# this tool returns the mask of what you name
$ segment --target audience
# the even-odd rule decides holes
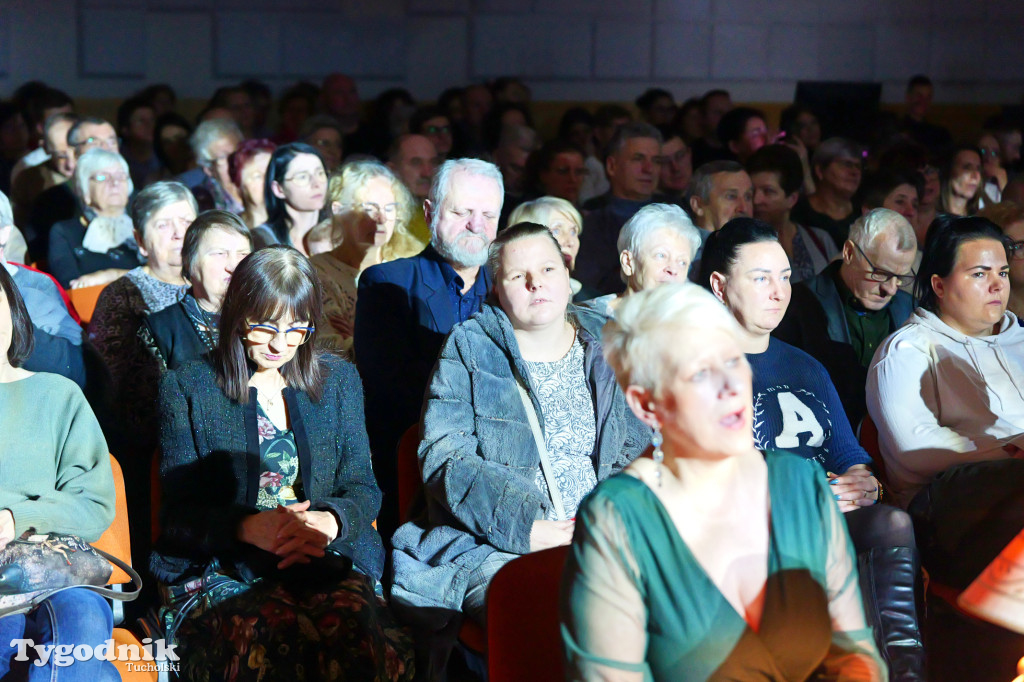
[[[121,143],[121,152],[128,163],[134,186],[141,189],[155,179],[159,173],[160,163],[154,152],[155,112],[146,100],[133,96],[122,103],[117,112],[117,127]]]
[[[692,176],[688,193],[688,207],[696,225],[702,232],[702,240],[710,233],[716,231],[734,217],[743,216],[748,217],[752,215],[754,194],[751,178],[739,163],[729,160],[713,161],[698,167]]]
[[[821,143],[815,152],[812,161],[815,186],[814,194],[801,198],[793,208],[792,218],[803,226],[823,228],[832,236],[834,243],[838,245],[846,241],[849,227],[860,213],[853,202],[860,185],[862,173],[863,149],[852,141],[842,138],[830,138]]]
[[[609,294],[597,297],[587,302],[586,306],[613,318],[618,305],[629,295],[668,283],[685,281],[690,268],[701,245],[701,235],[686,213],[677,206],[666,204],[651,204],[641,209],[623,226],[618,235],[617,248],[619,253],[620,277],[627,287],[621,294]]]
[[[413,201],[407,190],[387,167],[374,161],[354,161],[346,164],[331,180],[328,193],[332,216],[328,226],[333,235],[332,241],[337,245],[333,250],[312,256],[311,261],[318,275],[323,293],[323,319],[316,321],[320,330],[319,342],[326,347],[348,351],[352,348],[356,308],[357,282],[361,273],[370,266],[416,255],[424,246],[410,236],[407,229]]]
[[[1001,201],[1002,193],[1006,186],[1009,178],[1007,171],[1002,165],[999,143],[995,135],[986,132],[978,139],[977,147],[982,159],[982,167],[984,200],[984,204],[996,204]]]
[[[250,139],[242,143],[228,158],[228,172],[231,183],[238,189],[243,207],[242,213],[237,214],[250,229],[263,224],[267,221],[267,211],[265,197],[265,188],[267,171],[271,157],[276,148],[275,144],[267,139]]]
[[[961,589],[971,582],[1024,526],[1024,506],[1019,492],[1024,484],[1024,464],[1020,457],[1024,424],[1024,403],[1019,382],[1024,373],[1024,334],[1014,314],[1006,310],[1010,292],[1007,238],[987,219],[947,217],[936,221],[929,230],[917,282],[918,309],[879,349],[869,371],[866,391],[868,410],[878,428],[880,448],[894,497],[914,517],[924,564],[933,580]]]
[[[599,336],[605,317],[570,306],[569,274],[557,242],[546,227],[533,223],[520,223],[502,232],[490,246],[487,265],[494,283],[491,299],[473,318],[455,326],[443,346],[426,395],[419,449],[425,500],[415,518],[399,528],[393,537],[395,573],[392,602],[421,628],[433,634],[461,615],[485,623],[486,591],[495,573],[514,557],[571,542],[578,505],[598,482],[621,470],[650,443],[650,431],[630,414],[612,373],[603,360]],[[423,637],[434,644],[429,667],[446,658],[442,640]]]
[[[4,481],[0,489],[0,550],[25,534],[65,533],[74,535],[94,543],[114,520],[114,486],[108,450],[95,416],[77,386],[67,379],[45,372],[31,372],[22,365],[33,349],[33,324],[8,269],[0,267],[0,431],[9,445],[4,451]],[[60,647],[67,652],[82,645],[97,647],[111,640],[113,623],[110,605],[99,595],[80,586],[54,594],[28,613],[0,617],[0,638],[5,643],[0,656],[0,675],[6,679],[43,677],[55,680],[70,670],[55,656],[29,663],[14,660],[20,648],[9,643],[27,637],[36,646]],[[115,682],[121,678],[112,663],[100,657],[74,661],[71,677],[108,682]],[[8,581],[21,579],[6,565],[4,574]]]
[[[759,110],[748,107],[737,107],[724,114],[718,124],[716,133],[719,140],[723,142],[733,157],[741,163],[745,164],[752,154],[768,143],[768,129],[764,113]]]
[[[770,336],[785,314],[790,302],[790,264],[771,225],[751,218],[737,218],[709,237],[702,258],[701,283],[726,305],[742,328],[738,341],[747,358],[753,377],[754,444],[762,451],[773,449],[790,451],[822,466],[846,522],[857,556],[861,587],[878,648],[889,665],[891,680],[924,680],[924,656],[914,596],[919,568],[911,520],[902,510],[881,503],[883,491],[870,469],[871,458],[857,442],[826,368],[804,353]]]
[[[802,226],[791,220],[791,212],[799,199],[802,187],[803,169],[798,154],[788,146],[775,144],[763,147],[747,158],[746,169],[754,188],[753,217],[769,224],[774,228],[781,244],[789,259],[792,269],[790,281],[797,282],[809,279],[821,272],[838,254],[831,236],[820,228]]]
[[[430,187],[439,162],[439,156],[434,145],[428,137],[420,134],[406,134],[396,138],[388,155],[387,166],[413,195],[415,202],[408,225],[409,234],[415,239],[425,246],[430,241],[430,229],[425,220],[422,203],[428,196]]]
[[[675,116],[676,106],[672,94],[666,90],[659,88],[650,88],[635,100],[635,104],[645,122],[653,126],[660,128],[670,125]]]
[[[941,172],[941,186],[939,198],[939,208],[942,212],[955,216],[966,216],[975,214],[979,210],[983,192],[983,184],[981,175],[982,167],[981,155],[975,146],[962,146],[956,148]]]
[[[1024,204],[1005,201],[988,207],[980,212],[979,216],[988,219],[998,226],[1010,241],[1009,247],[1010,267],[1009,275],[1010,281],[1010,292],[1007,308],[1017,316],[1019,324],[1024,325],[1024,257],[1024,208]]]
[[[77,121],[77,117],[70,113],[57,113],[50,116],[44,124],[41,150],[45,150],[47,157],[43,162],[25,168],[12,179],[10,199],[14,205],[16,220],[23,225],[28,225],[31,208],[38,197],[45,191],[68,180],[73,172],[74,164],[73,154],[69,147],[67,135],[72,125]]]
[[[327,185],[327,173],[322,159],[314,148],[304,143],[295,142],[278,147],[271,156],[266,174],[263,194],[267,213],[267,221],[252,229],[256,248],[276,244],[290,245],[306,256],[305,236],[320,222],[320,214],[325,205]]]
[[[620,229],[639,209],[651,202],[659,179],[662,137],[658,130],[646,123],[627,123],[617,130],[608,145],[605,169],[610,185],[609,192],[584,204],[584,226],[589,236],[581,244],[577,275],[582,283],[595,289],[602,294],[618,293],[623,287],[619,275],[618,254],[616,243]]]
[[[858,219],[851,227],[849,239],[843,245],[841,259],[833,262],[820,274],[793,287],[792,302],[773,336],[808,353],[826,367],[842,401],[849,422],[856,427],[866,414],[865,389],[868,368],[878,348],[888,336],[901,327],[914,308],[914,298],[901,288],[915,279],[912,264],[917,252],[917,244],[912,227],[902,216],[889,209],[877,208]]]
[[[547,196],[560,198],[569,202],[575,206],[579,205],[580,191],[588,172],[586,166],[584,151],[572,142],[556,137],[531,154],[527,162],[524,184],[527,196],[541,197]]]
[[[177,178],[185,184],[181,177],[197,164],[189,142],[194,127],[183,117],[172,110],[157,117],[154,129],[154,152],[160,163],[157,180],[167,180]],[[202,170],[197,170],[198,175],[197,180],[201,180]]]
[[[225,211],[212,210],[201,213],[187,228],[181,246],[181,277],[190,285],[180,300],[160,310],[151,311],[145,315],[139,335],[143,345],[155,358],[161,371],[176,369],[188,361],[205,357],[216,348],[218,343],[220,314],[226,292],[232,276],[239,263],[254,249],[250,230],[238,217]]]
[[[665,136],[661,152],[662,159],[658,187],[660,198],[686,208],[685,195],[690,183],[693,174],[692,157],[692,151],[681,135],[674,132],[668,132]]]
[[[64,288],[74,288],[107,285],[141,264],[142,258],[133,236],[132,221],[125,211],[133,188],[126,161],[117,153],[98,148],[89,150],[78,159],[72,179],[76,199],[84,209],[81,216],[62,221],[52,227],[49,242],[49,269]]]
[[[579,509],[573,545],[564,571],[561,608],[568,679],[809,679],[820,666],[837,679],[880,680],[886,677],[864,615],[855,562],[831,486],[799,457],[772,450],[766,457],[754,446],[750,367],[744,357],[739,326],[715,299],[691,284],[672,284],[629,297],[605,332],[605,352],[634,414],[655,431],[653,459],[639,458],[625,472],[600,484]]]
[[[401,434],[420,419],[424,393],[445,337],[456,323],[467,320],[478,311],[492,288],[489,274],[480,268],[486,263],[487,249],[496,234],[504,194],[501,173],[493,164],[473,159],[448,160],[437,172],[424,208],[432,232],[432,243],[418,255],[370,267],[359,278],[354,333],[354,355],[366,392],[366,417],[376,477],[384,495],[378,527],[387,539],[398,525],[396,464],[394,456]]]
[[[299,131],[298,140],[309,145],[318,151],[329,173],[333,172],[340,167],[344,154],[343,142],[344,134],[340,123],[332,117],[327,115],[315,115],[306,119]]]
[[[582,230],[582,218],[575,206],[565,199],[554,196],[543,196],[537,199],[522,203],[513,210],[509,218],[509,227],[526,222],[540,224],[548,228],[560,246],[566,266],[570,274],[570,285],[574,302],[586,301],[596,296],[596,292],[584,286],[571,276],[575,269],[576,259],[578,255]]]
[[[932,155],[937,156],[948,154],[952,146],[952,138],[948,130],[925,120],[931,106],[934,93],[934,88],[930,79],[921,73],[912,77],[908,82],[905,98],[906,106],[905,116],[902,121],[903,132],[910,138],[926,147]]]
[[[218,344],[210,362],[196,360],[166,373],[161,381],[161,533],[150,565],[180,623],[176,635],[182,651],[181,677],[206,680],[211,670],[223,670],[243,659],[263,677],[328,677],[341,667],[354,679],[411,680],[411,650],[406,636],[395,627],[375,587],[382,574],[385,552],[373,523],[379,502],[363,420],[362,392],[357,372],[349,363],[315,349],[315,320],[321,319],[319,283],[307,259],[291,247],[275,246],[252,253],[238,265],[224,300]],[[185,601],[202,588],[210,598]]]
[[[729,92],[721,89],[712,89],[705,93],[700,100],[703,130],[702,137],[692,142],[694,167],[698,168],[708,162],[727,159],[731,158],[730,152],[717,137],[717,131],[719,123],[724,115],[733,108],[733,103]]]
[[[592,199],[607,193],[610,187],[605,168],[605,160],[608,154],[608,147],[612,138],[620,128],[630,122],[632,118],[630,112],[621,106],[609,104],[598,108],[593,117],[591,146],[585,161],[587,173],[580,191],[579,201],[581,205]]]
[[[86,372],[84,363],[82,327],[70,315],[59,286],[50,276],[32,269],[15,265],[8,255],[15,228],[10,201],[0,192],[0,267],[6,270],[24,303],[29,318],[33,339],[32,347],[24,357],[20,366],[29,371],[59,374],[75,382],[83,390],[86,383]]]
[[[189,142],[203,175],[197,185],[192,185],[182,178],[196,196],[200,210],[220,209],[240,214],[244,211],[239,189],[231,179],[229,171],[229,156],[236,151],[244,140],[242,133],[234,121],[226,119],[213,119],[199,123]]]

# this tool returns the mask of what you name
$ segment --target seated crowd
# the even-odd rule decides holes
[[[652,88],[627,107],[569,108],[548,141],[534,129],[529,88],[515,77],[450,90],[422,108],[402,89],[380,94],[365,121],[353,79],[334,73],[321,86],[301,82],[281,95],[273,128],[270,89],[256,80],[218,90],[194,122],[177,113],[173,89],[154,85],[124,101],[114,122],[77,114],[71,98],[38,82],[19,87],[0,124],[21,117],[36,139],[2,139],[0,210],[0,420],[7,434],[0,508],[0,550],[23,533],[61,531],[94,541],[112,521],[114,497],[108,452],[123,465],[134,559],[146,586],[128,614],[179,646],[182,679],[442,680],[481,674],[481,653],[459,640],[463,627],[487,626],[488,586],[505,565],[542,550],[567,549],[559,609],[566,676],[572,680],[944,679],[926,657],[925,578],[962,591],[1024,527],[1024,227],[1021,126],[1003,115],[987,120],[980,138],[963,139],[926,120],[933,86],[923,75],[909,81],[906,118],[870,144],[824,132],[816,111],[797,103],[782,112],[777,134],[764,111],[734,105],[723,89],[677,105],[670,92]],[[112,616],[95,594],[73,588],[26,615],[0,617],[0,635],[91,646],[111,636]],[[100,293],[85,322],[70,300],[84,289]],[[100,660],[82,678],[117,679]],[[12,653],[0,656],[0,674],[21,670]]]

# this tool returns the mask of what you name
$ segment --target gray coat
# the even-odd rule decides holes
[[[393,537],[395,579],[391,598],[403,606],[461,610],[470,574],[494,551],[528,554],[533,521],[543,519],[552,502],[534,483],[541,459],[515,382],[519,378],[528,389],[541,425],[544,417],[507,315],[497,306],[486,305],[474,317],[454,327],[445,342],[427,392],[422,437],[418,452],[425,489],[426,506],[415,520],[402,525]],[[585,369],[595,405],[597,434],[593,460],[598,482],[623,469],[650,444],[650,431],[629,411],[611,368],[604,361],[599,340],[606,316],[569,306],[585,348]]]

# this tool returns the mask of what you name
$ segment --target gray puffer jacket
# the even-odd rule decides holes
[[[405,607],[428,607],[460,612],[471,572],[495,551],[519,554],[528,553],[533,522],[544,518],[552,501],[534,483],[541,459],[516,385],[517,377],[527,386],[541,425],[544,416],[508,317],[498,306],[486,305],[474,317],[454,327],[445,342],[427,392],[419,457],[425,488],[426,505],[414,520],[402,525],[393,537],[395,576],[391,599]],[[569,310],[585,349],[585,370],[595,406],[597,435],[592,459],[599,482],[623,469],[650,444],[650,431],[631,412],[600,348],[600,331],[607,317],[571,306]]]

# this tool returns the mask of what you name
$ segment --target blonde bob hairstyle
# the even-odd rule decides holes
[[[508,225],[512,226],[518,223],[529,222],[548,226],[555,221],[554,214],[562,214],[577,226],[577,235],[581,234],[583,229],[583,221],[581,215],[572,203],[562,198],[550,196],[544,196],[537,199],[525,202],[516,207],[509,216]]]
[[[382,247],[381,251],[384,262],[400,258],[415,255],[421,251],[424,246],[409,233],[408,226],[415,212],[415,201],[412,195],[388,167],[376,161],[366,160],[347,162],[335,173],[331,175],[328,186],[328,202],[332,207],[332,219],[325,227],[331,228],[331,241],[336,246],[341,243],[342,237],[337,219],[340,215],[334,212],[332,204],[337,203],[343,207],[350,206],[360,201],[360,193],[371,180],[378,178],[386,180],[390,185],[398,205],[394,232],[389,242]]]
[[[689,341],[688,330],[718,329],[739,340],[740,328],[730,311],[712,294],[698,285],[687,282],[667,284],[624,297],[616,310],[615,316],[603,328],[603,346],[605,359],[615,372],[618,381],[623,390],[632,385],[651,391],[656,397],[661,395],[664,382],[676,370],[671,359],[674,348],[681,347],[685,349]]]

